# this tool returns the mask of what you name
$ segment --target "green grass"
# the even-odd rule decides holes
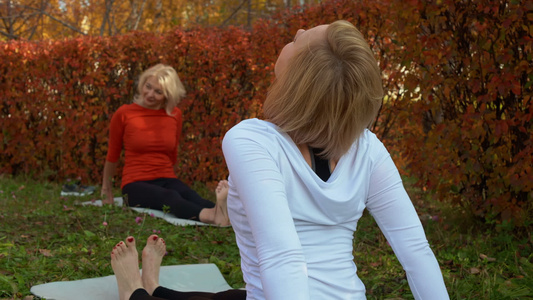
[[[230,285],[235,288],[243,288],[243,283],[235,237],[231,228],[201,227],[178,227],[156,218],[119,207],[82,207],[79,202],[99,198],[98,195],[83,197],[59,197],[61,184],[0,176],[0,299],[20,299],[31,296],[30,290],[31,286],[47,282],[82,279],[113,274],[108,255],[115,244],[130,234],[138,240],[139,252],[145,239],[154,232],[166,239],[169,254],[163,259],[163,265],[213,263],[217,265]],[[441,266],[451,299],[533,299],[533,243],[529,228],[519,230],[505,226],[487,226],[476,223],[461,211],[432,202],[430,197],[420,191],[408,189],[423,221],[427,235]],[[359,273],[367,288],[368,299],[413,299],[404,272],[372,218],[366,213],[361,220],[356,234],[354,254]],[[201,185],[194,186],[205,198],[214,199],[214,194],[208,191]]]

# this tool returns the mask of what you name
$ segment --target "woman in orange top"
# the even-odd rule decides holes
[[[127,205],[162,210],[167,206],[171,213],[179,218],[196,220],[206,223],[224,226],[231,225],[227,216],[226,201],[228,185],[226,180],[220,181],[216,190],[217,204],[203,198],[176,177],[177,152],[182,126],[182,114],[177,105],[185,94],[185,90],[175,70],[170,66],[159,64],[145,71],[140,77],[138,85],[138,92],[132,104],[126,104],[120,107],[113,115],[109,130],[109,146],[103,173],[102,192],[103,202],[107,204],[113,204],[113,196],[111,179],[115,175],[117,162],[123,149],[125,153],[125,161],[123,170],[121,187],[123,195],[127,195]]]

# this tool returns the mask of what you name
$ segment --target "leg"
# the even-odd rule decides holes
[[[206,292],[181,292],[168,289],[160,286],[154,292],[153,296],[159,297],[163,299],[182,300],[246,300],[246,290],[229,290],[216,293]]]
[[[122,189],[122,193],[128,195],[128,205],[132,207],[136,206],[160,210],[164,211],[164,207],[168,207],[171,213],[175,215],[176,217],[186,219],[196,219],[198,220],[200,212],[204,207],[192,202],[188,201],[181,196],[178,192],[171,189],[160,186],[158,181],[151,181],[147,182],[141,181],[128,184]],[[213,207],[215,205],[211,202],[210,202]]]
[[[161,263],[166,251],[166,245],[163,239],[158,237],[157,235],[151,235],[148,239],[145,247],[142,252],[142,282],[147,292],[153,296],[165,299],[181,300],[206,299],[211,299],[215,294],[211,293],[197,292],[181,292],[168,289],[160,286],[159,283],[159,272]]]
[[[160,266],[163,258],[166,252],[166,245],[163,239],[158,237],[157,235],[151,235],[148,239],[145,247],[142,252],[142,279],[143,285],[149,294],[153,294],[154,290],[159,286],[159,276]]]
[[[158,237],[157,235],[152,235],[147,239],[147,243],[142,253],[142,281],[147,292],[153,296],[165,299],[182,300],[202,300],[207,299],[230,300],[246,300],[246,292],[242,290],[230,290],[218,293],[198,292],[181,292],[168,289],[160,286],[159,283],[159,272],[162,259],[166,251],[166,245],[163,239]]]
[[[212,201],[202,198],[199,194],[184,183],[180,180],[176,178],[166,178],[161,182],[163,183],[162,187],[168,188],[177,192],[186,200],[196,204],[204,208],[210,208],[214,207],[214,203]]]
[[[128,205],[133,207],[136,206],[154,209],[163,210],[165,206],[170,207],[170,212],[179,218],[188,219],[194,219],[205,223],[223,226],[227,226],[231,225],[227,214],[227,195],[229,187],[226,180],[220,181],[216,190],[217,204],[202,198],[187,186],[177,179],[169,178],[162,178],[151,181],[130,183],[123,187],[122,193],[128,195]],[[190,197],[191,201],[184,198],[182,194]]]
[[[125,244],[122,241],[116,245],[111,253],[111,264],[116,277],[119,293],[119,300],[128,300],[135,290],[144,288],[139,271],[138,260],[138,254],[135,245],[135,241],[133,237],[128,237]]]
[[[168,299],[156,297],[149,295],[145,289],[137,289],[136,292],[135,290],[129,299],[130,300],[166,300]]]
[[[232,289],[233,290],[229,290],[221,292],[216,293],[214,297],[213,296],[213,300],[246,300],[247,297],[246,290]]]

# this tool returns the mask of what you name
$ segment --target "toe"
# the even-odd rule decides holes
[[[127,237],[126,241],[126,245],[129,247],[135,247],[135,241],[134,237],[130,236],[128,237]]]
[[[153,234],[154,235],[150,235],[147,240],[147,244],[156,244],[159,238],[157,235]]]
[[[119,257],[124,254],[123,253],[125,249],[122,247],[126,245],[122,242],[120,242],[116,244],[112,251],[115,257]]]

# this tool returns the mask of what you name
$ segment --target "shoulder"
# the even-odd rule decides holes
[[[297,149],[291,138],[276,125],[267,121],[256,119],[249,119],[240,122],[228,131],[225,135],[222,142],[222,148],[224,155],[241,156],[245,154],[250,155],[262,155],[268,153],[269,156],[276,157],[282,153],[289,153],[291,156]]]
[[[124,120],[127,116],[131,114],[132,108],[132,104],[124,104],[118,108],[113,114],[112,116],[112,120],[118,121],[119,120]]]
[[[171,114],[173,118],[174,117],[176,119],[181,120],[182,116],[182,111],[177,107],[176,107],[172,110]]]
[[[132,113],[134,111],[138,110],[138,107],[141,107],[136,104],[133,103],[129,104],[124,104],[119,107],[115,112],[114,115],[118,114],[119,115],[123,115]]]
[[[374,133],[367,129],[365,129],[359,139],[359,144],[362,144],[367,146],[368,147],[380,147],[384,145]]]
[[[276,125],[266,121],[254,118],[242,121],[230,129],[224,136],[224,140],[229,140],[243,138],[251,140],[260,141],[267,141],[273,139],[283,138],[284,134],[279,129]]]
[[[354,143],[352,149],[355,154],[359,156],[364,155],[368,159],[375,162],[379,162],[390,155],[384,144],[382,142],[374,133],[367,129],[363,133],[356,143]]]

